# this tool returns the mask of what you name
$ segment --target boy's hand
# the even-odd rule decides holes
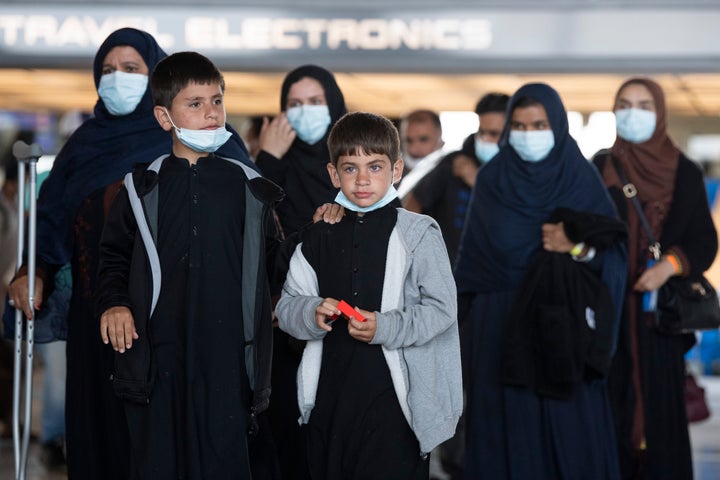
[[[341,313],[337,306],[340,301],[332,298],[326,298],[316,309],[315,320],[318,327],[328,332],[332,330],[332,328],[328,322],[332,321],[331,317],[342,314]]]
[[[129,308],[122,306],[116,306],[107,310],[102,314],[101,321],[100,331],[103,343],[107,344],[111,343],[115,351],[123,353],[132,347],[132,341],[139,339],[134,323],[134,319]]]
[[[368,343],[374,338],[377,326],[376,317],[374,312],[364,310],[357,307],[354,307],[359,313],[365,317],[365,322],[361,322],[352,317],[348,320],[348,331],[351,336],[357,340]]]
[[[326,203],[317,208],[313,216],[313,223],[316,223],[322,220],[326,223],[333,224],[340,222],[344,215],[345,211],[344,207],[336,203]]]

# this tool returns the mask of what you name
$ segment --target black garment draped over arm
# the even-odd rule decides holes
[[[564,399],[570,398],[580,380],[604,377],[608,375],[614,343],[614,306],[607,287],[591,264],[576,262],[567,254],[540,250],[521,284],[503,340],[503,378],[506,383],[531,388],[541,395]],[[599,250],[595,257],[601,257],[604,249],[624,243],[627,238],[627,230],[624,223],[615,218],[562,208],[553,211],[549,223],[563,222],[569,238],[574,242],[584,242]]]

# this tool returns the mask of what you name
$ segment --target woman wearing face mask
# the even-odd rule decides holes
[[[326,145],[328,132],[337,120],[347,112],[343,95],[338,86],[332,73],[318,66],[304,65],[290,72],[284,79],[281,92],[281,113],[271,121],[264,120],[259,142],[260,151],[257,156],[256,163],[265,176],[282,187],[285,192],[285,198],[276,209],[285,234],[289,235],[311,221],[313,214],[318,207],[333,200],[337,193],[328,176],[326,166],[329,160],[329,153]]]
[[[49,176],[42,186],[37,203],[37,274],[35,308],[39,309],[52,288],[54,274],[64,264],[71,263],[73,290],[68,312],[66,414],[66,442],[69,479],[127,479],[128,443],[122,403],[115,397],[112,385],[113,349],[98,340],[98,320],[92,313],[92,296],[97,268],[97,248],[107,209],[118,190],[122,179],[135,163],[150,161],[169,150],[171,139],[154,118],[148,74],[166,54],[150,34],[131,28],[122,28],[110,34],[100,46],[94,59],[93,74],[99,97],[94,109],[94,117],[84,122],[70,137],[56,157]],[[9,297],[29,315],[26,269],[23,265],[10,287]],[[233,130],[233,137],[217,152],[250,163],[241,138]]]
[[[343,96],[332,73],[318,66],[304,65],[289,72],[283,82],[281,92],[281,113],[271,121],[264,119],[260,134],[256,164],[265,176],[283,188],[286,196],[276,209],[280,223],[286,236],[298,231],[312,220],[313,214],[320,206],[334,201],[338,190],[333,187],[326,168],[330,158],[327,143],[327,136],[332,126],[347,111]],[[272,397],[268,412],[272,425],[273,434],[283,475],[287,479],[306,479],[307,475],[298,419],[300,415],[296,399],[296,374],[304,345],[276,327],[274,333],[272,380]],[[287,265],[281,265],[278,270],[287,272]]]
[[[609,382],[623,478],[643,479],[693,479],[691,452],[684,401],[685,354],[695,341],[694,335],[664,335],[653,328],[653,313],[642,311],[643,292],[659,289],[670,277],[699,275],[711,265],[717,252],[717,236],[710,214],[702,173],[675,145],[667,134],[667,120],[663,90],[657,83],[647,78],[631,78],[621,85],[615,98],[614,109],[617,127],[617,138],[609,152],[599,152],[594,160],[629,230],[628,251],[628,279],[624,313],[617,353],[614,359]],[[638,198],[655,237],[660,241],[663,257],[653,266],[646,269],[650,256],[647,236],[634,206],[621,192],[622,184],[614,162],[618,162],[627,179],[636,186]]]
[[[584,158],[568,130],[567,115],[557,91],[544,84],[528,84],[520,88],[510,100],[498,155],[478,172],[455,268],[460,318],[468,318],[467,333],[471,336],[467,381],[467,413],[466,478],[617,479],[619,475],[606,385],[601,375],[584,377],[582,373],[558,384],[548,383],[556,369],[546,366],[556,352],[547,345],[559,345],[571,351],[581,348],[582,337],[564,337],[564,315],[581,297],[567,298],[562,310],[531,290],[558,280],[549,276],[532,277],[541,259],[554,262],[576,273],[582,270],[608,295],[595,309],[604,312],[602,329],[607,346],[604,359],[609,365],[613,328],[619,321],[619,308],[613,308],[624,288],[625,255],[622,246],[613,242],[600,249],[568,240],[563,223],[551,218],[560,207],[610,220],[622,227],[614,217],[614,207],[594,168]],[[532,298],[538,303],[531,309],[518,311],[516,306],[526,304]],[[595,320],[583,310],[581,324]],[[522,338],[524,350],[518,350],[513,338]]]

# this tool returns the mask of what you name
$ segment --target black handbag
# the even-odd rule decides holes
[[[706,278],[702,276],[698,278],[684,278],[674,277],[670,279],[659,289],[657,307],[657,327],[659,331],[668,334],[676,334],[691,333],[698,330],[707,330],[720,328],[720,307],[716,291]]]
[[[672,335],[690,333],[700,330],[710,330],[720,328],[720,305],[716,291],[706,278],[701,275],[697,277],[671,277],[658,291],[656,315],[656,327],[660,332]],[[613,156],[612,161],[623,185],[622,189],[625,196],[631,200],[649,240],[649,249],[657,261],[661,256],[660,246],[653,234],[637,197],[637,189],[627,178],[617,158]]]

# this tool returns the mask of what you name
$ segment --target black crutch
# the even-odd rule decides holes
[[[31,425],[33,352],[34,338],[34,321],[23,322],[24,314],[20,305],[15,305],[15,346],[13,393],[13,436],[15,463],[15,480],[26,480],[26,475]],[[27,249],[28,267],[27,271],[29,303],[33,319],[35,318],[34,302],[35,286],[36,214],[37,161],[42,154],[40,147],[36,144],[28,145],[22,141],[17,141],[13,146],[13,154],[18,162],[18,183],[17,202],[18,216],[17,269],[22,265],[25,242],[25,216],[24,207],[25,199],[26,169],[29,173],[29,205]],[[24,398],[22,403],[24,418],[22,436],[21,440],[20,422],[21,390],[23,375],[24,373]],[[25,364],[23,369],[23,323],[25,323]]]

